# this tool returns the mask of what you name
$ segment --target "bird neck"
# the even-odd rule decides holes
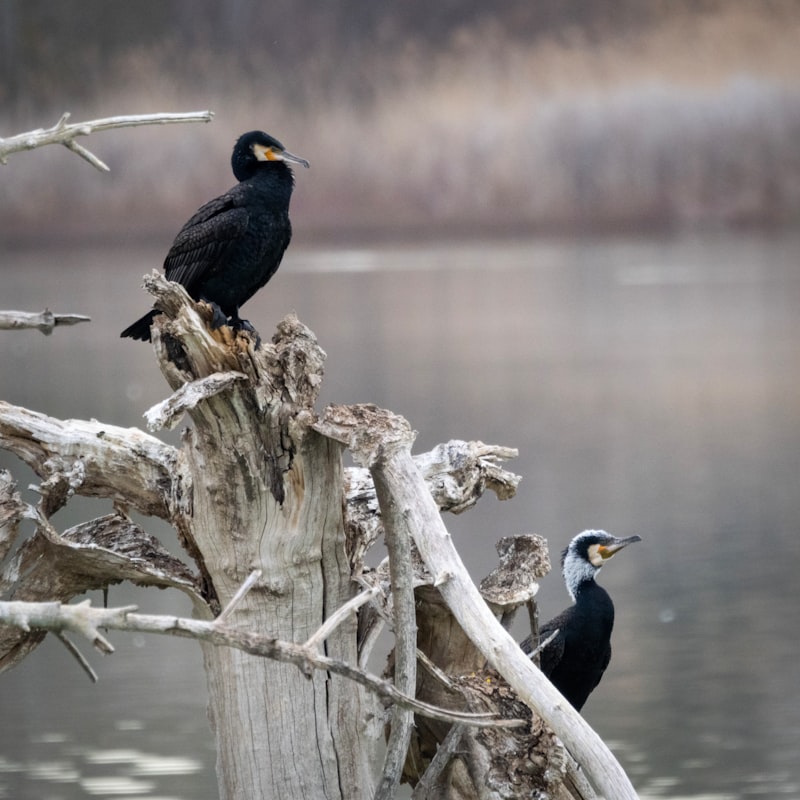
[[[573,608],[577,618],[582,620],[598,635],[610,636],[613,627],[615,612],[613,603],[608,593],[592,579],[583,582],[577,589]]]
[[[293,190],[294,178],[292,170],[285,164],[281,162],[260,162],[259,167],[255,172],[246,182],[270,194],[277,200],[281,202],[288,202]]]
[[[595,580],[595,576],[599,572],[599,568],[594,566],[585,559],[568,552],[564,558],[563,567],[563,575],[566,587],[574,602],[577,601],[577,598],[581,591],[596,585]]]
[[[589,597],[593,603],[600,602],[602,599],[610,597],[604,588],[598,584],[593,578],[583,581],[574,588],[573,600],[577,603]]]

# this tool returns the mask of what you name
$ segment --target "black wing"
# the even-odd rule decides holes
[[[561,661],[563,657],[566,643],[565,628],[567,621],[566,615],[569,608],[542,626],[539,632],[539,641],[544,642],[557,630],[555,637],[540,651],[540,664],[542,672],[549,677]]]
[[[252,293],[261,288],[271,279],[279,267],[281,263],[283,256],[290,243],[292,235],[292,228],[287,214],[283,214],[272,222],[268,239],[271,243],[269,248],[272,252],[271,265],[269,269],[265,271],[261,281]]]
[[[610,644],[607,648],[603,662],[602,667],[597,676],[597,679],[592,688],[592,690],[598,686],[602,678],[602,677],[608,666],[610,662],[612,650]]]
[[[164,262],[166,279],[182,284],[191,293],[196,286],[215,272],[224,261],[231,247],[247,230],[249,219],[247,210],[235,204],[235,195],[233,190],[202,206],[183,227],[177,235]]]
[[[563,626],[566,621],[561,619],[564,615],[563,613],[541,627],[539,631],[539,643],[543,642],[547,639],[558,629],[558,634],[539,652],[540,666],[543,673],[549,677],[563,657],[565,645],[565,636],[563,632]],[[520,645],[525,652],[529,654],[533,651],[531,636],[524,638]]]

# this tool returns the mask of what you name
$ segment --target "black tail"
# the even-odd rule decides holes
[[[150,329],[154,318],[159,313],[155,308],[124,330],[120,335],[122,337],[128,337],[135,340],[146,341],[151,341],[151,336]]]

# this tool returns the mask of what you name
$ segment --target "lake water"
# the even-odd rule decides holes
[[[546,239],[329,247],[294,244],[273,282],[243,310],[265,338],[290,309],[315,331],[328,356],[321,402],[374,402],[404,415],[419,432],[417,451],[456,437],[519,447],[520,455],[509,467],[524,477],[516,498],[501,504],[491,495],[466,515],[445,518],[476,581],[494,567],[494,541],[504,535],[537,531],[558,551],[579,531],[593,526],[644,538],[604,569],[601,579],[618,606],[612,663],[583,713],[616,753],[643,798],[800,798],[800,578],[800,234],[716,234],[656,238]],[[92,686],[58,642],[49,639],[23,665],[0,677],[0,798],[66,800],[115,796],[201,800],[216,798],[213,742],[205,717],[205,689],[199,648],[190,642],[113,634],[114,656],[89,655],[101,680]],[[14,251],[3,254],[0,307],[89,314],[94,322],[42,336],[36,332],[0,332],[0,398],[57,415],[141,426],[143,411],[169,394],[148,346],[117,338],[120,330],[149,307],[140,275],[159,265],[170,241],[167,237],[146,247]],[[136,601],[144,611],[190,613],[184,600],[173,593],[121,588],[111,589],[111,604]],[[541,617],[548,618],[569,602],[560,578],[555,572],[541,583]],[[100,502],[82,501],[56,518],[63,527],[107,509]],[[0,465],[12,469],[24,488],[34,478],[4,453]],[[147,523],[150,530],[175,544],[164,527]]]

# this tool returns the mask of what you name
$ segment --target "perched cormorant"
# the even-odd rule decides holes
[[[638,535],[620,539],[600,530],[588,530],[576,536],[562,554],[562,570],[566,585],[574,603],[539,629],[539,641],[543,642],[558,629],[555,638],[540,651],[541,670],[576,710],[580,710],[593,690],[598,684],[611,658],[610,639],[614,621],[614,606],[608,594],[594,579],[605,562],[630,543],[642,541]],[[531,637],[527,637],[520,645],[529,654],[532,650]]]
[[[288,212],[293,186],[293,174],[287,162],[309,166],[307,161],[287,151],[276,139],[261,131],[252,131],[241,136],[235,144],[231,159],[233,172],[239,183],[221,196],[203,205],[180,230],[165,259],[164,268],[167,279],[182,284],[193,299],[206,301],[214,307],[213,329],[229,323],[233,328],[255,331],[249,322],[239,318],[239,308],[275,274],[291,238],[291,227]],[[153,309],[122,332],[121,336],[149,342],[151,324],[158,311]]]

